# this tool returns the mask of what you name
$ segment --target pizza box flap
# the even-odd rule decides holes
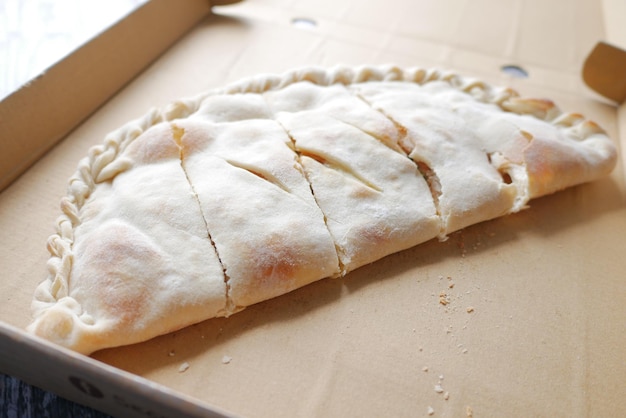
[[[586,60],[583,69],[583,78],[588,86],[603,96],[618,103],[622,103],[626,98],[626,50],[605,42],[601,40],[594,48]]]
[[[601,6],[590,0],[535,2],[510,0],[389,2],[255,0],[218,8],[36,162],[0,194],[1,249],[0,314],[3,350],[12,351],[11,364],[0,364],[4,370],[36,380],[30,358],[37,355],[68,366],[48,378],[65,382],[59,392],[112,413],[125,414],[105,403],[94,402],[79,388],[113,394],[125,380],[136,380],[157,398],[163,393],[206,408],[246,416],[428,416],[431,407],[436,416],[617,416],[626,414],[626,404],[620,390],[626,370],[623,357],[626,289],[622,244],[626,228],[626,181],[622,157],[609,177],[533,201],[527,210],[453,233],[446,242],[431,241],[361,268],[342,279],[320,281],[281,297],[251,307],[229,318],[210,320],[141,344],[96,352],[91,358],[67,353],[57,357],[54,348],[26,336],[21,331],[30,321],[29,307],[34,288],[46,276],[46,239],[54,230],[59,200],[79,160],[110,131],[158,106],[259,73],[278,73],[298,66],[384,64],[448,68],[495,84],[512,86],[526,96],[550,97],[563,109],[583,113],[603,126],[624,152],[624,108],[598,99],[585,86],[579,74],[586,55],[606,32]],[[529,77],[520,79],[500,71],[510,64],[523,68]],[[86,363],[91,370],[77,386],[67,382]],[[101,369],[104,376],[117,373],[108,391],[96,383]],[[150,405],[146,398],[135,405]]]
[[[592,89],[603,96],[619,104],[626,100],[626,30],[624,26],[622,17],[626,14],[626,2],[618,0],[603,0],[602,5],[605,28],[605,39],[598,41],[585,60],[582,71],[582,76],[586,84]]]

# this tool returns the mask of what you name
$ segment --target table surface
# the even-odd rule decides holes
[[[0,374],[0,416],[8,418],[31,418],[62,417],[71,418],[75,417],[86,418],[109,418],[110,416],[101,412],[80,405],[59,397],[51,393],[27,384],[20,380],[11,376]]]
[[[82,44],[147,0],[92,0],[88,2],[77,0],[0,0],[0,100],[9,95]],[[108,415],[63,399],[51,393],[29,385],[14,377],[0,374],[0,416],[10,418],[25,417],[65,417],[106,418]]]

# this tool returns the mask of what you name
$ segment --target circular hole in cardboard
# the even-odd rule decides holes
[[[515,78],[520,78],[520,79],[529,77],[529,74],[527,70],[526,70],[522,67],[518,65],[512,64],[506,64],[508,65],[504,65],[500,68],[502,72]]]
[[[317,23],[314,19],[303,17],[296,17],[291,19],[291,24],[295,27],[303,29],[313,29],[317,27]]]

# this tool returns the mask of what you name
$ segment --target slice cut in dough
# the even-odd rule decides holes
[[[391,122],[348,91],[343,85],[323,87],[307,83],[299,83],[281,90],[265,94],[275,117],[289,133],[302,160],[316,200],[326,217],[328,227],[339,250],[339,256],[345,273],[388,255],[416,245],[438,236],[439,223],[432,197],[425,180],[398,145],[397,131]]]
[[[39,314],[30,328],[33,332],[81,352],[91,352],[103,347],[134,343],[190,325],[208,317],[219,316],[226,314],[226,286],[222,267],[207,234],[198,203],[182,169],[179,148],[172,139],[168,123],[151,128],[133,142],[118,158],[131,166],[111,181],[99,183],[79,212],[80,222],[75,225],[73,246],[65,262],[72,265],[69,279],[43,283],[37,290],[35,308]]]
[[[483,146],[477,132],[457,112],[456,108],[463,104],[468,95],[456,90],[451,90],[446,82],[434,82],[423,85],[402,85],[383,83],[355,87],[358,93],[373,107],[394,121],[404,133],[401,143],[407,153],[429,178],[433,192],[436,196],[442,223],[442,237],[454,231],[476,223],[497,217],[512,211],[517,194],[516,187],[504,181],[501,174],[491,163],[489,152]]]
[[[617,162],[616,147],[599,126],[577,114],[562,113],[551,101],[519,98],[516,92],[435,70],[371,67],[351,68],[302,68],[280,75],[261,75],[151,112],[108,136],[103,145],[93,148],[70,180],[56,234],[49,239],[49,277],[37,288],[32,306],[34,319],[28,331],[83,353],[146,340],[215,316],[227,316],[251,304],[277,296],[320,279],[339,276],[382,257],[467,226],[526,208],[530,199],[608,175]]]
[[[274,120],[246,120],[235,123],[207,123],[189,119],[174,122],[173,126],[183,150],[183,164],[200,202],[209,233],[214,242],[226,273],[231,309],[235,311],[251,304],[274,297],[313,282],[339,273],[339,263],[333,242],[324,222],[323,215],[315,203],[308,184],[297,162],[295,153],[291,150],[289,137]]]

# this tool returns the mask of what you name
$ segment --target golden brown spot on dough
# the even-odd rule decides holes
[[[282,280],[292,277],[292,273],[295,269],[294,265],[290,263],[285,261],[276,260],[273,263],[266,265],[262,268],[261,274],[263,278],[268,278]]]
[[[271,281],[282,281],[291,279],[296,274],[302,263],[299,259],[297,251],[294,251],[291,246],[286,245],[283,238],[279,235],[275,234],[267,238],[261,247],[251,251],[253,260],[252,265],[258,267],[254,275],[256,279],[264,282]]]
[[[153,277],[146,277],[146,265],[152,266],[150,271],[157,275],[164,272],[159,268],[162,263],[162,257],[143,235],[131,227],[121,224],[106,226],[99,234],[97,238],[87,244],[81,257],[84,263],[81,267],[82,284],[87,283],[92,292],[98,296],[102,309],[106,312],[106,316],[118,318],[120,323],[133,323],[140,319],[150,294]]]
[[[555,107],[555,105],[553,101],[546,99],[541,99],[532,98],[528,99],[520,99],[530,104],[545,111],[547,111]]]
[[[509,100],[502,103],[502,107],[506,110],[520,114],[529,114],[543,120],[550,119],[551,113],[558,109],[553,102],[547,99],[523,98],[514,97]]]
[[[584,134],[588,135],[593,133],[594,134],[604,134],[606,133],[603,128],[600,127],[596,122],[589,120],[588,120],[583,123],[583,126]]]
[[[529,185],[531,197],[540,196],[554,191],[552,186],[560,182],[559,175],[577,170],[579,166],[579,162],[575,160],[564,160],[559,149],[545,141],[534,141],[532,145],[525,150],[525,159],[529,176]]]
[[[365,242],[380,244],[382,244],[390,241],[391,237],[391,230],[389,226],[385,225],[374,225],[362,228],[359,232],[361,239]]]
[[[372,188],[366,187],[362,186],[364,187],[358,187],[354,189],[350,192],[350,197],[355,197],[361,199],[365,199],[377,195],[377,191],[373,190]]]

